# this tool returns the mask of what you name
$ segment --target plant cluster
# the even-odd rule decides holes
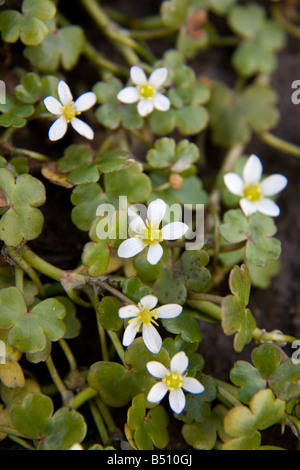
[[[0,438],[4,447],[50,450],[84,449],[88,450],[171,449],[175,438],[184,449],[227,450],[282,449],[263,438],[273,427],[290,428],[297,439],[300,432],[300,361],[288,350],[298,339],[281,331],[267,331],[251,310],[251,290],[271,288],[272,279],[280,270],[281,241],[276,236],[280,205],[287,182],[284,163],[281,174],[264,174],[264,156],[251,152],[253,136],[284,153],[300,157],[300,148],[275,136],[271,131],[279,123],[278,96],[270,81],[278,65],[278,52],[284,48],[289,34],[299,37],[294,10],[288,1],[265,8],[257,2],[242,3],[235,0],[162,0],[155,15],[131,16],[124,6],[117,10],[95,0],[79,0],[71,13],[65,0],[22,0],[0,2],[0,33],[14,79],[0,103],[0,237],[2,248],[0,277]],[[51,203],[48,188],[64,190],[71,202],[69,238],[76,229],[85,236],[76,265],[65,268],[45,258],[34,249],[36,239],[46,239],[44,206]],[[206,369],[205,352],[201,347],[203,321],[221,327],[223,335],[232,337],[232,348],[237,354],[250,349],[251,361],[237,360],[228,371],[227,382]],[[224,46],[230,53],[230,68],[236,80],[233,86],[222,80],[199,76],[193,64],[205,52]],[[222,152],[222,161],[213,179],[205,178],[205,169],[215,146]],[[93,345],[94,358],[81,364],[76,345],[83,351],[88,343]],[[174,438],[171,431],[174,421],[181,432]],[[182,209],[189,208],[188,224]],[[94,40],[101,33],[101,48]],[[56,214],[57,226],[65,222]],[[87,75],[82,74],[81,63],[86,67]],[[222,362],[222,351],[215,352]]]

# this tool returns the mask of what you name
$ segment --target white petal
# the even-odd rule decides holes
[[[277,194],[283,190],[286,186],[288,181],[286,177],[282,175],[278,174],[275,174],[268,177],[263,181],[261,182],[260,187],[264,196],[271,196]]]
[[[280,208],[279,207],[273,200],[266,198],[264,198],[257,202],[257,208],[259,212],[263,214],[271,217],[275,217],[279,216],[280,212]]]
[[[176,414],[180,414],[183,410],[185,407],[186,401],[185,396],[181,388],[176,388],[178,389],[171,390],[169,396],[169,400],[170,406],[172,409]]]
[[[73,97],[69,87],[66,82],[65,83],[62,79],[58,84],[58,95],[61,102],[64,105],[71,103],[73,101]]]
[[[144,222],[142,218],[139,216],[135,215],[130,221],[129,225],[129,229],[135,234],[143,234],[143,226],[144,228],[146,227]]]
[[[170,369],[171,373],[176,372],[180,375],[184,374],[188,366],[189,361],[187,355],[182,351],[180,351],[180,352],[174,355],[171,361],[170,365]]]
[[[161,87],[164,82],[166,81],[168,73],[168,69],[165,67],[161,67],[156,69],[151,73],[151,74],[149,78],[148,83],[152,86],[157,90]]]
[[[173,240],[181,238],[188,230],[189,229],[188,225],[185,224],[177,221],[178,222],[173,222],[164,226],[162,229],[162,238],[166,240]]]
[[[262,176],[263,170],[262,164],[261,161],[256,155],[252,154],[248,159],[243,169],[243,178],[246,184],[250,184],[259,182]]]
[[[151,113],[154,109],[154,105],[152,100],[148,99],[142,99],[138,102],[137,106],[138,114],[139,112],[140,116],[144,117]]]
[[[139,309],[136,305],[127,305],[123,307],[121,307],[118,311],[119,317],[123,319],[128,318],[136,317],[140,310]]]
[[[151,224],[152,223],[156,227],[162,220],[166,212],[166,203],[161,199],[156,199],[149,204],[147,211],[147,218]]]
[[[92,92],[87,92],[78,97],[74,104],[75,108],[77,112],[82,112],[87,110],[93,106],[96,103],[97,99],[96,95]]]
[[[151,361],[146,364],[146,365],[148,372],[153,376],[161,379],[165,377],[168,372],[167,368],[162,364],[159,362],[155,361]]]
[[[147,81],[147,77],[145,73],[141,67],[137,66],[132,66],[130,70],[130,76],[132,81],[137,85],[142,85],[146,83]]]
[[[121,102],[126,103],[128,104],[137,102],[140,98],[140,94],[139,90],[136,87],[132,86],[128,86],[130,87],[126,87],[118,92],[117,97]]]
[[[156,93],[153,98],[153,102],[155,109],[159,110],[160,111],[167,111],[170,107],[170,101],[168,97],[160,93]]]
[[[61,115],[62,113],[62,106],[60,102],[55,98],[51,96],[49,96],[44,99],[44,104],[48,111],[53,114],[56,115]]]
[[[144,244],[142,240],[138,238],[130,238],[122,242],[118,249],[118,256],[124,258],[129,258],[134,256],[140,252],[144,249]]]
[[[242,198],[239,202],[241,207],[243,211],[246,216],[249,216],[256,212],[257,212],[257,206],[254,202],[250,201],[246,198]]]
[[[133,341],[134,340],[137,333],[137,320],[134,319],[133,321],[129,323],[124,332],[122,343],[125,347],[130,345]]]
[[[150,264],[153,265],[157,264],[161,258],[163,254],[163,250],[160,244],[158,243],[154,243],[156,244],[149,245],[149,247],[147,255],[147,259]]]
[[[155,327],[151,324],[148,326],[145,324],[143,324],[143,328],[142,333],[143,340],[146,346],[149,350],[151,353],[156,354],[160,351],[162,343],[162,340],[160,336]]]
[[[231,172],[224,175],[224,182],[228,190],[233,194],[239,196],[243,194],[244,182],[241,177],[238,174]]]
[[[202,393],[205,389],[201,383],[196,379],[191,377],[187,377],[183,378],[183,383],[182,388],[187,391],[191,393],[196,394]]]
[[[92,128],[87,124],[80,119],[79,119],[75,117],[70,122],[71,126],[81,135],[90,140],[92,140],[94,137],[94,133]]]
[[[63,137],[65,134],[67,130],[67,124],[66,120],[62,117],[59,117],[59,118],[55,120],[49,129],[48,134],[49,138],[51,141],[55,141]]]
[[[163,306],[159,307],[155,310],[155,313],[157,317],[163,319],[174,318],[181,314],[182,310],[183,310],[182,306],[181,306],[177,304],[168,304]]]
[[[153,295],[146,295],[140,300],[140,304],[144,307],[148,307],[151,310],[156,307],[158,300],[158,298]]]
[[[153,386],[150,390],[148,394],[147,399],[150,403],[157,403],[161,401],[164,397],[166,394],[168,390],[167,386],[162,382],[159,382]]]

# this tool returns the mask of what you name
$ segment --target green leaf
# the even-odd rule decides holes
[[[118,313],[119,309],[122,305],[121,301],[120,301],[114,297],[110,296],[104,296],[97,306],[97,315],[100,322],[104,329],[108,330],[117,331],[122,327],[123,322],[121,318],[119,317]]]
[[[275,260],[279,258],[281,251],[281,244],[279,240],[273,237],[277,230],[274,220],[270,217],[264,215],[257,212],[247,218],[240,209],[236,209],[227,211],[224,216],[224,222],[220,227],[220,233],[228,242],[233,243],[245,241],[245,249],[244,256],[246,261],[257,266],[265,266],[268,260]]]
[[[124,407],[131,399],[134,396],[135,384],[132,376],[126,368],[119,363],[101,361],[93,364],[89,369],[88,378],[89,385],[93,388],[98,391],[103,401],[108,405],[114,407]]]
[[[201,424],[205,424],[211,420],[211,404],[216,398],[217,388],[214,379],[211,377],[205,375],[199,378],[201,383],[205,389],[203,393],[199,394],[186,394],[186,405],[183,412],[178,416],[178,420],[179,419],[187,424],[190,424],[196,421],[197,423]],[[191,376],[190,369],[190,363],[189,366],[189,376]]]
[[[140,302],[141,298],[152,293],[152,289],[148,286],[147,285],[143,285],[141,281],[138,277],[134,276],[127,279],[125,279],[122,285],[122,290],[123,294],[130,298],[132,300],[136,303]]]
[[[36,208],[43,204],[46,199],[44,186],[40,180],[28,174],[22,174],[16,178],[8,169],[0,168],[0,187],[5,194],[8,204],[6,212],[2,216],[0,222],[0,239],[10,246],[18,246],[24,240],[32,240],[38,237],[42,231],[43,223],[43,214]]]
[[[86,434],[87,428],[85,421],[81,414],[71,408],[63,407],[58,409],[53,416],[53,405],[52,400],[48,397],[39,393],[33,393],[26,396],[21,404],[13,405],[10,411],[10,417],[15,427],[26,437],[34,440],[37,450],[69,450],[72,445],[76,443],[80,443],[84,438]]]
[[[227,449],[234,449],[253,450],[259,447],[260,443],[260,436],[258,431],[266,429],[281,421],[284,415],[285,409],[285,402],[279,399],[276,399],[270,389],[264,389],[256,393],[252,398],[249,404],[249,408],[245,406],[237,406],[231,409],[224,418],[224,424],[225,432],[232,438],[224,444],[222,448]],[[244,437],[248,439],[243,440]]]
[[[200,342],[202,339],[202,335],[197,321],[196,320],[193,312],[187,309],[183,309],[182,313],[177,317],[172,319],[162,320],[162,323],[166,330],[174,334],[180,334],[183,340],[190,343],[196,342]]]
[[[189,4],[188,0],[171,0],[167,1],[163,1],[160,8],[161,19],[166,26],[174,28],[178,28],[184,20],[188,9],[188,4]]]
[[[185,424],[182,429],[182,434],[186,442],[195,449],[202,450],[212,450],[215,444],[217,436],[216,427],[215,423],[212,421],[208,421],[203,423],[199,423]]]
[[[148,176],[142,172],[138,162],[132,162],[127,168],[112,172],[104,175],[104,185],[106,193],[115,197],[124,196],[128,197],[128,202],[133,203],[142,203],[147,200],[151,192],[151,182]]]
[[[229,26],[231,27],[234,32],[246,38],[253,38],[261,28],[265,20],[265,11],[263,7],[259,5],[251,2],[244,6],[236,5],[231,8],[229,12],[228,19]]]
[[[151,409],[146,415],[146,400],[143,394],[137,394],[132,401],[132,405],[128,410],[128,418],[127,423],[134,436],[134,440],[139,450],[153,450],[154,446],[159,449],[162,449],[166,447],[169,441],[169,437],[167,427],[169,423],[169,418],[163,407],[159,405]]]
[[[274,373],[272,380],[270,382],[270,387],[277,396],[281,399],[287,401],[299,397],[299,390],[300,368],[300,364],[293,362],[293,359],[289,359],[281,363]]]
[[[61,296],[57,296],[56,299],[57,300],[64,306],[66,313],[66,314],[63,321],[66,327],[66,331],[64,335],[64,338],[69,339],[75,338],[79,335],[81,327],[81,323],[79,319],[76,317],[76,312],[77,314],[76,308],[73,302],[67,297]]]
[[[253,332],[256,327],[256,322],[250,310],[246,308],[249,300],[251,281],[248,269],[244,264],[240,267],[236,266],[230,271],[229,282],[230,289],[233,295],[229,295],[224,298],[222,303],[221,310],[222,321],[221,322],[223,330],[226,335],[231,335],[235,333],[234,342],[234,349],[238,352],[242,351],[245,345],[249,343],[252,339]]]
[[[233,384],[240,387],[238,395],[240,400],[246,403],[260,390],[266,388],[266,381],[262,377],[259,371],[254,366],[249,363],[245,361],[237,361],[234,366],[230,373],[230,378]]]
[[[82,263],[87,269],[88,274],[93,277],[99,276],[105,274],[108,266],[110,255],[109,249],[107,245],[107,240],[100,240],[97,243],[93,242],[89,242],[86,244],[84,246],[82,254]]]
[[[275,106],[278,100],[277,94],[273,88],[265,85],[249,85],[241,94],[241,99],[249,125],[255,132],[261,132],[269,130],[275,126],[279,120],[280,115],[279,112]]]
[[[136,104],[127,104],[125,105],[121,104],[117,97],[118,92],[123,88],[123,84],[117,77],[110,77],[107,81],[99,82],[94,85],[93,90],[97,97],[98,101],[101,105],[96,110],[95,115],[99,123],[110,129],[117,129],[120,125],[126,129],[138,129],[142,126],[144,121],[142,117],[138,114]]]
[[[84,50],[85,44],[85,37],[83,29],[81,27],[74,25],[65,26],[51,32],[47,35],[42,43],[37,46],[29,46],[25,48],[24,55],[37,70],[44,72],[54,72],[61,66],[66,70],[71,70],[77,63],[81,54]]]
[[[34,111],[34,107],[30,104],[26,104],[15,101],[13,97],[7,94],[6,95],[6,103],[0,103],[0,125],[4,127],[10,127],[19,128],[24,127],[27,121],[26,118],[30,116]]]
[[[23,352],[35,353],[42,350],[46,347],[47,337],[52,341],[56,341],[64,336],[66,329],[63,319],[66,313],[64,306],[57,300],[53,298],[49,298],[36,304],[33,308],[28,311],[24,298],[20,291],[15,287],[8,287],[0,291],[0,310],[1,314],[0,323],[0,328],[9,329],[8,336],[8,340],[9,344]]]
[[[0,30],[2,34],[2,39],[7,42],[12,43],[16,42],[19,39],[26,45],[36,46],[43,41],[49,30],[47,24],[42,20],[47,20],[53,18],[56,12],[56,7],[52,1],[44,0],[23,0],[22,5],[22,13],[15,10],[6,10],[0,13]]]
[[[41,77],[34,72],[30,72],[21,77],[21,83],[15,87],[15,95],[18,99],[24,103],[31,104],[35,103],[50,95],[55,97],[57,90],[58,78],[54,76],[50,75]]]
[[[71,215],[72,221],[80,230],[87,231],[90,229],[93,222],[96,218],[96,212],[97,208],[100,204],[105,203],[107,199],[101,187],[98,183],[85,183],[74,188],[71,195],[71,203],[75,206],[72,211]]]

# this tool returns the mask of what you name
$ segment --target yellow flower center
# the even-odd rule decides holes
[[[244,191],[243,195],[250,201],[253,202],[257,202],[263,197],[261,189],[259,183],[254,183],[252,184],[246,184],[244,187]]]
[[[173,390],[179,388],[181,388],[183,383],[183,379],[182,376],[175,372],[173,373],[168,372],[163,380],[162,378],[162,380],[168,388],[169,390]]]
[[[77,113],[73,102],[72,102],[62,106],[62,114],[67,122],[69,123],[78,113]]]
[[[152,99],[155,91],[153,87],[146,82],[142,85],[138,86],[139,91],[140,89],[141,97],[148,99]]]
[[[149,307],[143,307],[139,302],[138,307],[140,311],[137,313],[137,317],[129,320],[129,323],[137,319],[138,320],[136,329],[138,332],[142,324],[144,324],[149,327],[151,323],[156,324],[154,325],[158,326],[157,322],[155,321],[158,317],[155,315],[156,309],[154,309],[151,311]]]
[[[155,225],[146,220],[146,226],[142,228],[143,232],[142,236],[144,243],[145,246],[157,243],[163,241],[161,230],[159,228],[159,224]]]

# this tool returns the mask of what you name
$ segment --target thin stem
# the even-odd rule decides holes
[[[199,310],[199,311],[204,313],[213,319],[219,321],[221,321],[221,307],[210,301],[206,300],[193,300],[193,306]]]
[[[115,76],[126,77],[128,76],[128,71],[127,67],[121,66],[108,60],[101,54],[97,50],[93,45],[86,41],[85,48],[83,52],[86,57],[90,60],[90,62],[99,67],[100,75],[104,75],[102,69],[105,69],[110,72]]]
[[[283,14],[281,10],[280,6],[274,6],[272,10],[271,11],[273,18],[284,28],[287,33],[294,37],[298,39],[300,39],[300,27],[290,22]]]
[[[256,328],[253,333],[253,339],[258,342],[271,342],[269,341],[278,342],[283,342],[292,343],[297,340],[297,338],[290,335],[280,334],[282,333],[266,332],[258,328]]]
[[[238,398],[238,389],[232,385],[218,379],[214,379],[217,385],[217,389],[220,395],[226,399],[232,406],[241,406],[242,404]]]
[[[121,301],[126,304],[135,304],[134,302],[122,293],[112,286],[106,282],[102,281],[98,278],[89,278],[88,281],[89,283],[98,287],[102,289],[106,290],[112,294]]]
[[[119,357],[125,367],[127,367],[127,365],[125,359],[124,350],[120,341],[116,333],[112,331],[108,330],[107,332],[110,338]]]
[[[24,448],[28,450],[36,450],[36,448],[28,443],[28,442],[21,438],[16,436],[8,435],[9,439],[18,444]]]
[[[15,267],[15,286],[22,292],[23,292],[24,282],[24,272],[21,268],[17,267]]]
[[[89,404],[90,408],[92,414],[99,433],[103,445],[106,445],[109,441],[109,436],[106,429],[105,424],[98,407],[95,401],[91,401]]]
[[[259,133],[257,134],[261,139],[264,142],[274,148],[284,153],[290,154],[292,155],[300,158],[300,147],[284,140],[268,132],[262,132],[264,133]]]
[[[25,260],[34,268],[40,272],[55,280],[60,282],[62,275],[65,274],[63,270],[54,266],[41,258],[29,249],[28,245],[24,245],[24,246],[20,248],[20,252]]]
[[[138,39],[150,40],[154,39],[166,37],[171,35],[175,33],[178,29],[179,28],[163,27],[159,28],[150,30],[131,30],[129,34],[131,38]]]
[[[67,342],[63,338],[59,340],[59,344],[63,351],[68,361],[70,368],[71,371],[73,371],[77,370],[77,364],[73,354]]]
[[[41,153],[26,149],[20,148],[14,148],[13,151],[15,153],[24,155],[37,161],[44,162],[51,161],[51,159],[45,155],[41,154]]]
[[[103,418],[106,424],[108,431],[112,431],[116,429],[116,425],[107,406],[106,405],[101,399],[98,395],[95,399],[95,400]]]
[[[94,398],[98,393],[96,390],[91,387],[87,387],[76,395],[75,396],[72,401],[71,405],[74,410],[75,408],[75,410],[79,408],[86,402],[92,398]]]
[[[61,395],[63,397],[67,394],[67,389],[64,383],[60,377],[55,366],[53,361],[51,355],[49,355],[45,362],[51,377],[53,381]]]
[[[228,245],[224,245],[220,247],[219,251],[223,253],[235,251],[240,249],[244,247],[247,241],[248,240],[242,240],[244,241],[237,242],[233,244]]]
[[[41,297],[45,297],[45,290],[41,282],[39,277],[35,271],[22,257],[15,248],[11,247],[6,247],[6,250],[10,258],[25,272],[34,283],[38,289],[39,294]]]

